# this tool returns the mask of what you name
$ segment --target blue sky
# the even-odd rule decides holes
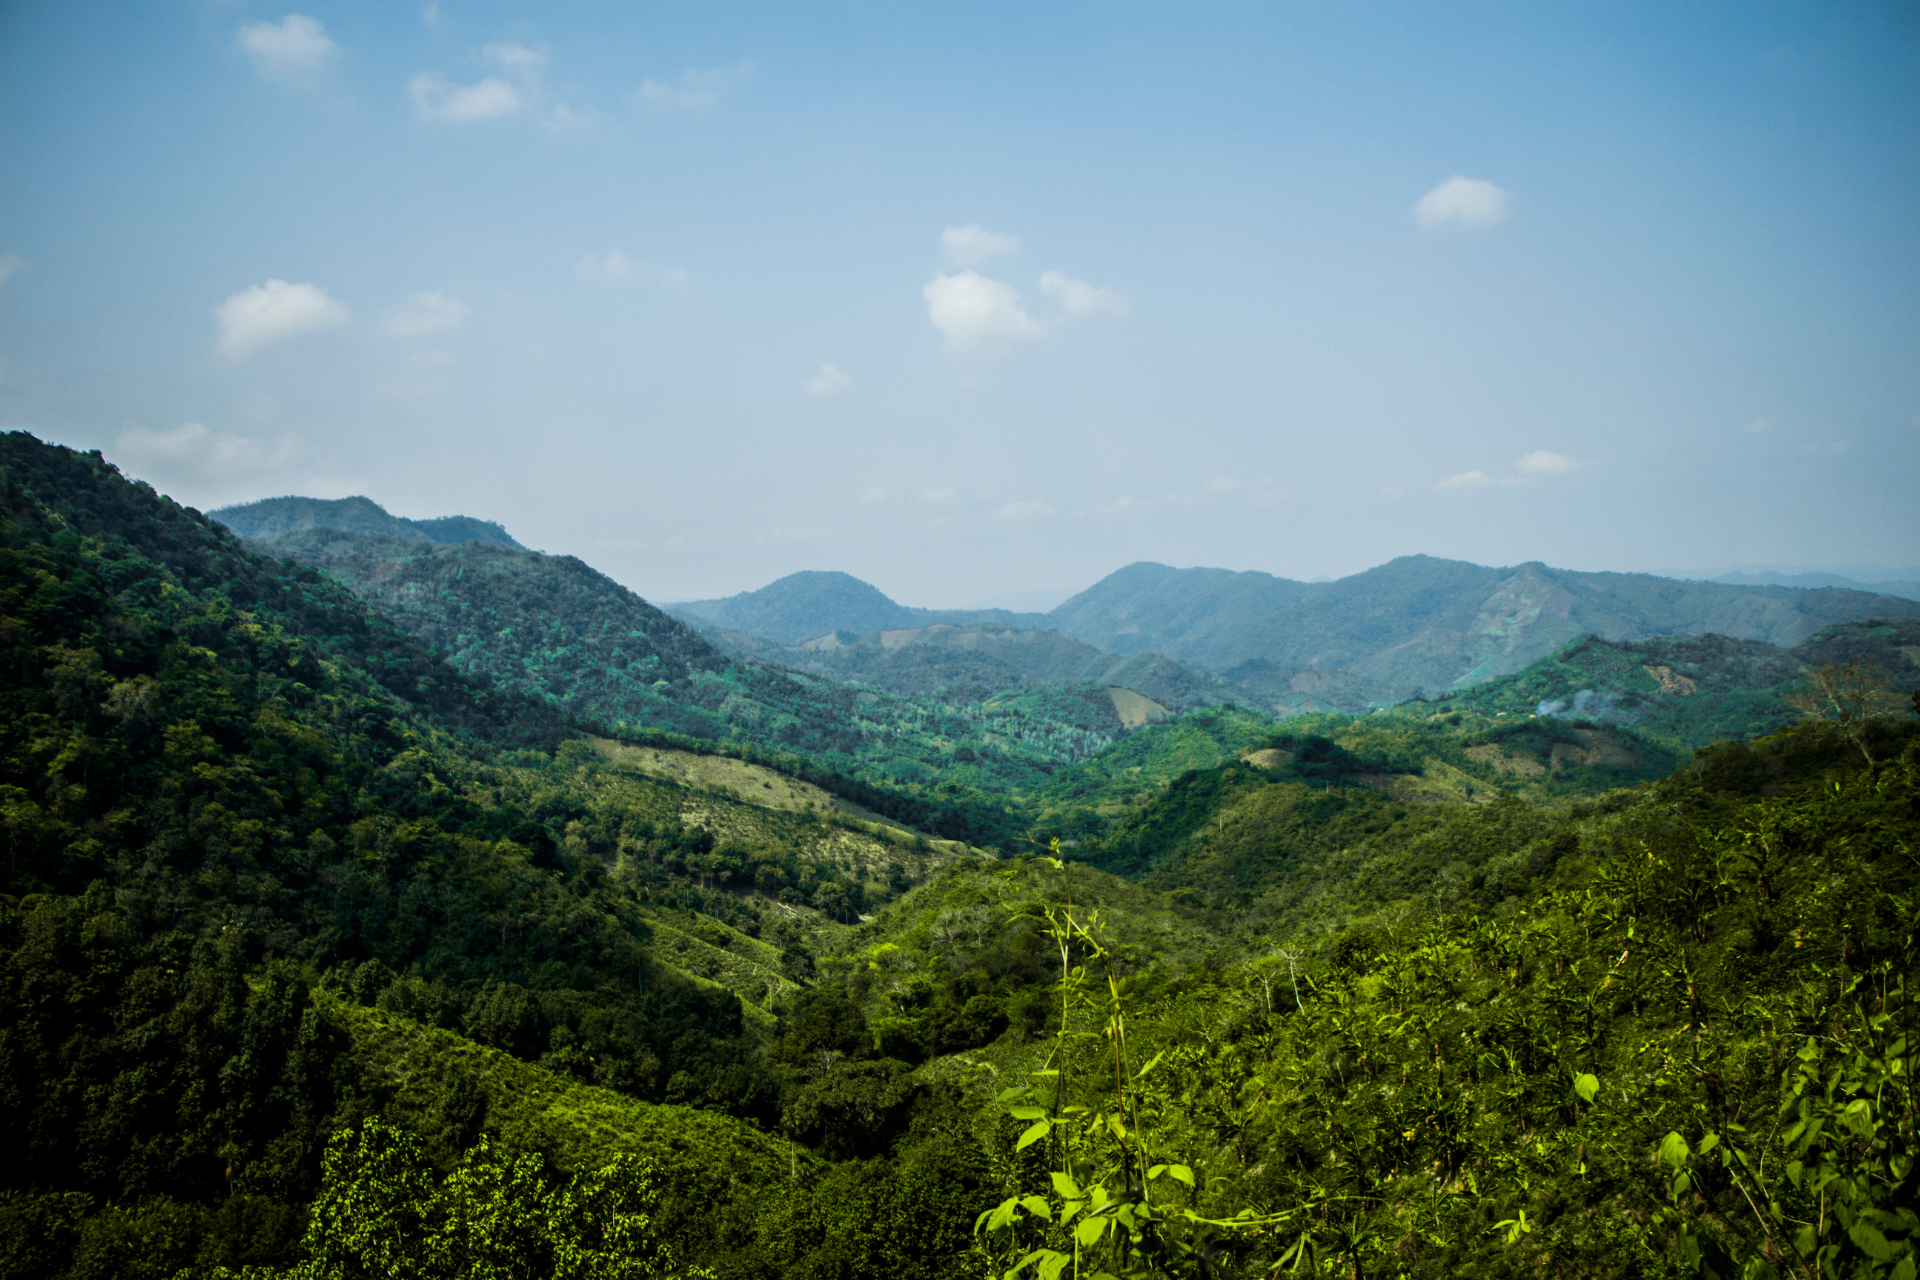
[[[1618,570],[1920,560],[1920,11],[1910,5],[830,6],[39,4],[0,7],[0,424],[91,449],[200,507],[280,493],[367,494],[402,515],[471,514],[501,520],[527,544],[577,555],[655,599],[728,594],[804,568],[845,568],[913,604],[960,605],[1001,592],[1081,587],[1133,559],[1339,576],[1405,553]]]

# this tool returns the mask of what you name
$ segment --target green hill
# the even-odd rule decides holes
[[[271,537],[313,528],[324,528],[442,544],[482,543],[523,550],[500,524],[461,515],[420,520],[394,516],[364,495],[334,500],[294,497],[273,498],[211,511],[209,516],[245,538]]]

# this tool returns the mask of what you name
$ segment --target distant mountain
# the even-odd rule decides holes
[[[930,610],[900,605],[866,582],[842,572],[804,571],[784,576],[766,587],[720,599],[666,604],[666,610],[694,624],[753,634],[789,645],[838,631],[859,635],[887,629],[916,628],[939,623],[962,625],[986,623],[1018,627],[1053,627],[1049,615],[1016,613],[1004,610]]]
[[[1348,685],[1375,691],[1375,703],[1464,687],[1523,668],[1583,634],[1624,641],[1710,633],[1792,647],[1830,624],[1871,618],[1920,619],[1920,602],[1864,591],[1686,582],[1651,575],[1573,572],[1532,563],[1502,569],[1413,555],[1332,583],[1306,584],[1257,573],[1133,564],[1103,580],[1047,615],[1053,626],[1075,638],[1116,653],[1152,651],[1235,678],[1291,682],[1308,672],[1337,686]]]
[[[1912,600],[1920,600],[1920,581],[1895,579],[1865,582],[1833,573],[1816,572],[1788,574],[1771,571],[1758,572],[1727,572],[1710,575],[1709,581],[1739,585],[1782,586],[1806,588],[1841,588],[1895,596]]]
[[[579,560],[480,542],[444,545],[425,539],[315,526],[248,540],[248,546],[278,558],[319,568],[426,644],[456,670],[500,689],[527,694],[619,731],[662,730],[695,738],[728,739],[788,756],[801,756],[853,783],[835,793],[933,833],[978,844],[1010,840],[1020,829],[1008,806],[1063,765],[1105,749],[1127,727],[1117,715],[1108,724],[1088,725],[1083,706],[980,708],[871,692],[720,652],[685,622],[668,615]]]
[[[357,496],[334,500],[289,496],[222,508],[208,514],[245,538],[269,537],[315,527],[450,545],[481,543],[517,550],[525,550],[500,524],[459,515],[418,521],[393,515],[367,497]]]
[[[1056,687],[1084,683],[1132,690],[1174,711],[1243,700],[1245,691],[1220,676],[1199,672],[1156,654],[1113,655],[1053,631],[992,624],[940,624],[873,631],[861,636],[844,630],[818,635],[797,645],[784,645],[750,633],[714,628],[704,634],[724,652],[844,681],[853,681],[907,696],[927,696],[942,692],[976,702],[1003,690],[1030,687]]]

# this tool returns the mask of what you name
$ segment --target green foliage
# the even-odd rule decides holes
[[[557,1280],[611,1280],[642,1277],[713,1276],[706,1268],[682,1269],[654,1229],[651,1214],[658,1198],[653,1170],[630,1155],[564,1181],[551,1177],[540,1155],[498,1153],[482,1138],[444,1178],[437,1177],[416,1142],[407,1133],[370,1121],[336,1136],[326,1151],[324,1178],[301,1243],[304,1260],[283,1272],[248,1267],[247,1280],[284,1276],[291,1280],[365,1280],[396,1275],[428,1280],[511,1280],[518,1277],[553,1277]],[[216,1267],[213,1278],[235,1274]]]

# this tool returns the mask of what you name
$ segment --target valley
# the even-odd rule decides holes
[[[1333,584],[1137,563],[1043,614],[908,609],[846,574],[801,573],[748,596],[658,608],[576,558],[535,552],[482,518],[400,519],[367,500],[274,499],[203,517],[85,452],[0,436],[0,807],[7,837],[0,1073],[8,1149],[0,1276],[425,1276],[490,1231],[552,1273],[780,1277],[1086,1275],[1755,1275],[1912,1273],[1915,839],[1920,833],[1920,604],[1840,587],[1699,583],[1407,557]],[[1807,694],[1844,670],[1863,692],[1822,710]]]

